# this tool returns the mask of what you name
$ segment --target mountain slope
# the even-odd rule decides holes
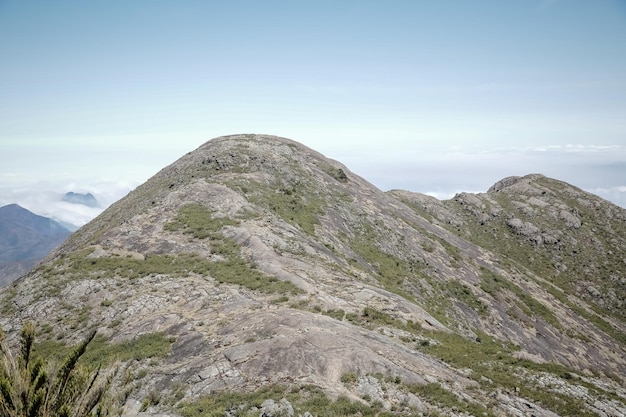
[[[0,207],[0,286],[5,286],[26,272],[69,236],[70,232],[52,219],[36,215],[16,204]]]
[[[127,410],[136,399],[155,410],[191,415],[203,401],[218,401],[222,392],[239,392],[241,412],[256,406],[244,393],[259,392],[277,403],[283,397],[299,413],[330,414],[307,400],[322,395],[348,397],[357,411],[343,415],[363,415],[359,403],[375,414],[427,413],[489,415],[570,415],[623,414],[626,395],[622,386],[626,371],[624,321],[619,308],[624,297],[624,267],[598,249],[593,256],[595,270],[610,264],[615,278],[594,278],[593,285],[604,297],[588,297],[589,290],[570,283],[579,267],[571,256],[558,258],[570,281],[536,265],[535,259],[557,259],[555,254],[535,246],[526,247],[525,221],[513,200],[533,204],[509,179],[483,196],[462,195],[444,203],[419,194],[397,191],[383,193],[341,164],[288,139],[259,135],[239,135],[213,139],[164,169],[70,237],[45,263],[2,293],[2,327],[16,331],[23,320],[34,319],[51,347],[59,340],[73,342],[91,328],[98,328],[107,344],[134,343],[144,337],[175,337],[168,356],[139,356],[126,363],[128,373],[143,376],[128,393]],[[564,224],[553,222],[549,232],[580,243],[579,252],[589,248],[573,230],[599,230],[600,221],[589,214],[577,229],[567,185],[545,178],[553,192],[549,204],[559,208]],[[577,189],[578,197],[615,215],[617,228],[625,211]],[[492,224],[506,224],[480,231],[487,221],[480,210],[499,213]],[[602,235],[617,249],[624,245],[624,234]]]

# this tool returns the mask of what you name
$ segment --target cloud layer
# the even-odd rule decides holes
[[[460,147],[443,149],[417,147],[395,151],[371,153],[365,155],[343,154],[341,161],[354,171],[384,190],[399,188],[431,195],[440,199],[447,199],[459,192],[483,192],[500,179],[510,176],[520,176],[536,173],[567,182],[626,208],[626,147],[619,145],[600,145],[566,144],[525,147],[477,148]]]
[[[16,203],[36,214],[51,218],[68,226],[80,227],[94,218],[110,205],[124,196],[137,185],[123,181],[114,182],[99,180],[79,182],[58,180],[56,181],[43,181],[20,184],[0,184],[0,206]],[[74,204],[62,201],[64,194],[70,191],[81,193],[91,192],[98,201],[100,207],[89,207],[79,204]]]

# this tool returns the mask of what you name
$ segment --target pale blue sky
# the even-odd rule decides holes
[[[382,189],[402,188],[448,198],[458,191],[483,191],[504,176],[539,172],[569,182],[626,206],[626,0],[236,1],[38,1],[0,0],[0,204],[19,202],[32,208],[47,207],[47,214],[68,209],[54,204],[27,203],[28,195],[43,187],[51,195],[72,190],[99,193],[105,206],[188,151],[217,136],[236,133],[266,133],[289,137],[340,161]],[[77,224],[88,220],[96,212],[74,214]]]

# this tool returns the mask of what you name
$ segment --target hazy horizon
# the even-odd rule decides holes
[[[626,208],[626,4],[619,0],[446,1],[442,2],[395,1],[382,3],[357,1],[300,3],[279,1],[258,2],[148,1],[123,2],[31,1],[0,0],[0,196],[0,205],[17,203],[34,212],[81,225],[102,211],[57,201],[67,191],[93,193],[105,208],[167,165],[216,136],[241,133],[265,133],[290,138],[339,161],[381,189],[400,188],[448,199],[458,192],[483,192],[500,178],[537,173],[565,181]]]

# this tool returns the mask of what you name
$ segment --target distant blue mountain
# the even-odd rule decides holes
[[[16,204],[0,207],[0,286],[7,285],[29,270],[69,236],[71,232],[60,224],[52,219],[37,215]]]
[[[69,192],[64,195],[63,200],[64,201],[75,204],[79,204],[84,205],[90,207],[98,207],[99,203],[93,194],[89,193],[84,194]]]

